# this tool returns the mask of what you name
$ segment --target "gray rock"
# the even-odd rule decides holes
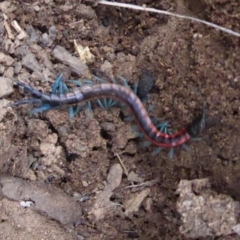
[[[9,95],[13,92],[13,85],[12,80],[4,77],[0,77],[0,98],[1,98],[5,97]]]
[[[58,45],[57,45],[52,52],[52,53],[54,57],[62,62],[66,65],[70,67],[72,71],[80,76],[87,76],[88,73],[89,75],[89,70],[87,65],[82,62],[81,59],[71,55],[71,53],[69,52],[64,48]]]
[[[8,176],[3,176],[0,178],[0,182],[2,186],[2,193],[7,197],[15,201],[30,200],[34,202],[33,208],[38,211],[46,213],[50,217],[57,220],[63,224],[80,224],[80,218],[82,214],[81,208],[79,204],[73,198],[69,196],[61,190],[51,185],[46,184],[42,182],[28,182],[19,178],[12,177]]]
[[[42,69],[34,54],[33,54],[29,52],[26,56],[23,57],[22,62],[23,66],[24,66],[34,72],[35,71],[42,71]]]
[[[226,236],[230,235],[234,233],[238,233],[238,226],[239,222],[238,218],[240,211],[240,203],[235,201],[229,196],[221,194],[218,194],[211,190],[210,185],[208,179],[198,179],[190,181],[183,180],[179,183],[177,193],[180,195],[177,204],[177,209],[181,216],[182,222],[182,226],[180,226],[180,231],[185,237],[190,238],[197,238],[211,236],[217,237],[218,236]]]

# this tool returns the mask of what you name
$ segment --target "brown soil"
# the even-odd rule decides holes
[[[240,161],[239,157],[240,135],[240,97],[239,93],[240,83],[240,42],[238,38],[201,24],[160,15],[92,4],[69,1],[68,5],[63,1],[37,1],[12,1],[11,6],[17,7],[8,13],[9,22],[15,19],[28,34],[44,35],[52,26],[56,27],[56,37],[50,45],[44,45],[44,41],[36,41],[53,63],[54,73],[48,75],[47,81],[33,80],[33,72],[25,67],[13,76],[49,93],[53,81],[61,71],[66,78],[79,79],[79,76],[49,55],[56,45],[60,45],[76,56],[73,40],[90,49],[95,58],[91,63],[87,63],[91,73],[102,76],[123,76],[131,86],[139,79],[143,70],[150,70],[157,80],[148,98],[146,106],[154,106],[153,117],[169,120],[174,129],[179,129],[186,125],[201,110],[203,101],[207,102],[207,116],[211,123],[200,141],[193,141],[188,145],[192,151],[186,151],[180,148],[176,149],[173,159],[169,159],[168,151],[164,150],[156,156],[152,156],[153,146],[143,148],[131,130],[132,122],[125,121],[125,110],[116,106],[106,111],[98,107],[91,112],[82,110],[75,118],[70,120],[66,110],[52,110],[36,115],[29,115],[30,106],[22,106],[14,109],[7,114],[2,121],[5,128],[1,130],[3,138],[0,158],[1,174],[13,175],[31,181],[44,181],[62,190],[70,196],[88,196],[89,200],[80,203],[82,210],[82,224],[70,228],[74,239],[78,234],[79,239],[167,239],[186,239],[179,231],[181,220],[176,208],[177,199],[176,190],[180,180],[210,178],[212,187],[216,192],[227,194],[240,202],[239,179]],[[240,2],[223,0],[182,1],[165,0],[159,1],[141,0],[138,4],[198,17],[235,30],[240,32],[239,16]],[[158,179],[154,183],[141,188],[124,188],[132,184],[125,171],[122,176],[120,184],[112,191],[110,202],[120,206],[103,212],[101,218],[97,218],[95,213],[98,194],[109,185],[107,177],[112,166],[119,163],[118,154],[128,172],[134,172],[141,178],[137,184]],[[127,202],[145,189],[150,189],[135,212],[126,215]],[[18,63],[22,63],[22,58],[25,47],[30,45],[26,42],[9,55]],[[15,101],[24,97],[28,94],[20,94],[17,89],[8,99]],[[217,239],[239,239],[235,236],[222,236]],[[7,76],[6,72],[10,70],[8,65],[1,74]],[[39,59],[38,52],[31,49],[32,53]],[[4,42],[5,33],[1,32],[1,41]],[[2,51],[7,52],[4,44]]]

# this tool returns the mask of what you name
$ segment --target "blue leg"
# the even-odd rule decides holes
[[[26,99],[20,100],[16,102],[12,103],[14,104],[9,104],[9,106],[14,107],[12,106],[17,106],[27,104],[41,104],[41,99],[37,99],[33,98],[31,99]]]
[[[158,147],[154,149],[152,153],[153,156],[155,156],[159,154],[161,152],[162,148]]]
[[[56,109],[60,107],[59,106],[55,106],[48,104],[44,104],[40,106],[40,107],[32,109],[30,112],[32,114],[38,113],[52,109]]]
[[[50,104],[42,104],[40,107],[32,109],[31,112],[32,114],[41,112],[46,111],[50,109],[54,109],[60,106],[54,106]],[[51,92],[54,94],[58,93],[58,89],[59,85],[62,80],[62,74],[60,75],[59,76],[54,83],[52,87]]]
[[[52,89],[52,93],[58,93],[63,94],[61,93],[66,93],[70,92],[69,88],[67,86],[63,81],[62,79],[62,75],[60,75],[57,79],[53,85]],[[78,105],[74,107],[72,106],[69,107],[69,116],[70,118],[74,118],[80,111],[82,108],[82,106]],[[82,82],[75,80],[69,80],[68,82],[72,83],[79,87],[81,87],[85,84],[89,84],[92,85],[94,84],[92,81],[84,79]],[[91,111],[91,101],[87,102],[88,107]]]
[[[62,78],[63,74],[59,75],[59,76],[54,83],[52,87],[52,93],[56,94],[59,93],[59,94],[68,93],[70,91],[66,84],[64,83]],[[68,112],[69,110],[69,114],[70,118],[72,118],[76,116],[76,114],[74,108],[71,106],[70,105]],[[45,106],[41,107],[43,108]],[[46,109],[47,107],[47,106],[45,107]],[[40,107],[39,111],[41,109]]]
[[[40,104],[40,107],[32,109],[30,113],[37,113],[48,110],[50,109],[59,107],[58,105],[44,104],[41,105],[41,99],[29,99],[27,100],[22,100],[15,103],[14,102],[15,107],[16,105],[25,104]],[[35,89],[30,86],[26,85],[22,83],[17,80],[14,80],[16,83],[22,86],[26,89],[28,90],[34,95],[40,98],[41,98],[42,93],[39,91]],[[61,80],[62,75],[61,74],[55,82],[52,88],[53,91],[56,91],[58,85]]]
[[[120,78],[120,81],[121,79],[125,87],[131,88],[130,87],[126,79],[120,76],[117,76]]]
[[[98,104],[101,108],[105,109],[105,110],[110,108],[117,104],[117,101],[113,100],[114,99],[105,98],[101,100],[99,99],[97,100]],[[101,83],[104,83],[104,80],[94,75],[93,76],[94,78]],[[111,80],[113,83],[117,83],[116,82],[114,78],[111,78]]]
[[[57,93],[58,92],[57,88],[58,89],[60,82],[62,82],[62,78],[63,74],[60,74],[59,76],[54,83],[52,87],[52,93]]]
[[[77,80],[69,80],[67,81],[74,84],[78,87],[82,87],[84,85],[94,85],[94,82],[90,80],[85,79],[81,81],[81,82]],[[74,117],[81,111],[82,107],[83,106],[77,105],[75,110]],[[88,101],[87,104],[89,110],[92,111],[92,106],[91,101]]]

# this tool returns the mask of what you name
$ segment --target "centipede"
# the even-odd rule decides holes
[[[12,80],[19,86],[30,92],[33,97],[29,99],[23,99],[11,104],[12,107],[24,104],[48,104],[53,106],[72,105],[78,104],[82,102],[103,98],[112,98],[123,103],[128,106],[132,115],[140,130],[147,140],[156,146],[163,148],[172,148],[183,145],[191,139],[199,136],[205,127],[205,107],[203,107],[201,113],[182,129],[174,133],[169,134],[161,132],[153,123],[147,111],[139,97],[128,87],[114,83],[102,83],[91,85],[85,85],[71,92],[60,94],[45,94],[30,86],[18,80],[14,79]]]

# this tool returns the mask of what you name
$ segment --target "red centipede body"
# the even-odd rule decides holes
[[[68,93],[59,95],[47,95],[46,99],[49,99],[50,104],[52,102],[62,104],[74,104],[80,101],[86,101],[91,100],[95,98],[99,98],[104,97],[114,98],[128,105],[134,117],[137,124],[141,131],[148,140],[152,143],[157,146],[166,148],[170,148],[181,145],[190,139],[189,135],[185,129],[178,132],[174,134],[166,134],[158,130],[153,124],[144,106],[139,98],[129,89],[123,86],[115,84],[109,83],[105,83],[101,84],[91,85],[84,86],[73,92]]]
[[[104,83],[92,85],[85,85],[74,91],[64,94],[52,94],[50,95],[41,93],[27,85],[21,82],[13,80],[34,94],[38,98],[41,100],[41,103],[46,103],[56,105],[70,105],[79,103],[79,102],[92,100],[96,98],[113,98],[124,103],[129,107],[140,130],[144,135],[148,141],[157,146],[165,148],[170,148],[174,147],[179,146],[190,140],[192,131],[192,129],[199,132],[204,125],[202,122],[204,121],[203,116],[194,120],[194,126],[190,125],[188,127],[181,130],[173,134],[166,134],[160,131],[155,127],[150,118],[147,111],[138,96],[131,91],[131,89],[121,85],[110,83]]]

